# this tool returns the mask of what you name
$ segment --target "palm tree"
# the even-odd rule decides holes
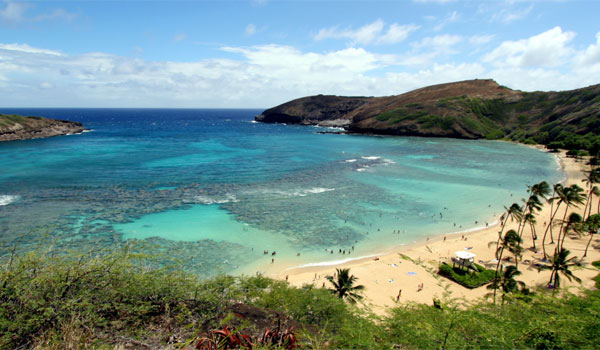
[[[525,215],[523,215],[521,223],[522,223],[521,231],[519,231],[519,235],[522,237],[527,222],[526,218],[531,215],[536,211],[537,211],[541,210],[542,206],[542,204],[537,195],[530,195],[530,196],[525,203],[525,211],[526,211]]]
[[[534,248],[535,251],[536,247],[535,241],[537,240],[537,236],[535,228],[535,224],[537,223],[535,215],[531,213],[529,213],[525,215],[524,219],[525,223],[528,223],[532,234],[533,250]]]
[[[586,204],[583,215],[584,219],[585,218],[589,217],[591,215],[592,207],[592,200],[593,196],[600,196],[600,188],[597,186],[593,186],[589,192],[587,197]],[[587,217],[586,215],[587,212]]]
[[[558,210],[561,203],[566,203],[565,213],[564,213],[559,232],[559,237],[557,240],[557,246],[555,250],[555,253],[559,251],[560,239],[561,232],[562,232],[568,210],[571,205],[576,206],[583,203],[586,196],[582,194],[583,190],[582,188],[575,184],[568,187],[563,187],[561,191],[557,191],[557,193],[559,200],[556,210],[553,215],[550,221],[549,226],[551,226],[554,216]],[[545,247],[544,245],[544,254],[546,257]]]
[[[508,248],[510,252],[515,252],[515,258],[517,255],[517,247],[519,246],[521,239],[516,231],[511,229],[512,230],[507,231],[500,244],[498,244],[496,253],[497,259],[497,267],[496,265],[494,280],[498,280],[502,258],[504,250]],[[497,287],[495,290],[494,288],[493,298],[495,304]],[[490,242],[490,244],[497,244],[497,242]]]
[[[542,266],[542,269],[548,270],[552,270],[549,282],[549,286],[551,286],[554,288],[560,288],[560,283],[559,272],[565,276],[569,281],[576,280],[579,284],[582,280],[575,276],[574,276],[570,270],[570,267],[575,266],[579,266],[581,265],[579,261],[576,261],[577,257],[567,258],[570,253],[569,250],[561,249],[559,253],[554,255],[551,265]]]
[[[362,285],[354,285],[358,277],[349,274],[349,269],[345,268],[339,269],[339,268],[335,270],[337,275],[335,279],[334,276],[326,276],[326,279],[333,284],[334,289],[331,289],[331,292],[339,296],[339,298],[348,300],[351,303],[356,303],[356,301],[364,298],[358,293],[366,288]]]
[[[502,289],[503,294],[502,297],[502,306],[504,303],[505,295],[508,293],[513,293],[519,290],[520,286],[522,291],[525,287],[525,283],[514,279],[516,276],[521,275],[521,273],[516,266],[507,266],[504,270],[503,275],[499,278],[493,281],[487,288],[490,289]]]
[[[563,193],[564,187],[560,183],[553,185],[553,193],[552,197],[547,200],[550,202],[551,206],[550,212],[551,214],[550,220],[546,229],[542,241],[542,245],[545,258],[546,256],[545,243],[546,237],[548,232],[550,232],[551,240],[551,244],[555,243],[554,242],[552,231],[552,226],[554,218],[559,208],[563,201],[560,199],[563,197]],[[554,202],[558,200],[558,203],[556,209],[553,212]]]
[[[523,213],[523,211],[520,205],[516,203],[514,203],[508,208],[505,207],[506,211],[506,215],[503,215],[504,220],[501,227],[501,231],[499,231],[499,236],[495,246],[500,247],[500,242],[502,239],[502,234],[504,230],[506,224],[509,218],[512,220],[521,220]],[[498,249],[496,251],[496,258],[499,259],[498,256],[499,249]]]
[[[547,199],[547,198],[550,193],[550,188],[549,184],[545,181],[543,181],[539,183],[532,186],[529,190],[530,193],[536,196],[542,197],[543,199]]]
[[[591,242],[593,238],[593,234],[597,232],[600,227],[600,214],[594,214],[590,216],[589,215],[584,224],[590,235],[590,238],[586,246],[586,248],[583,257],[584,259],[587,255],[587,252]]]
[[[562,233],[562,239],[560,239],[561,232],[559,232],[559,239],[557,239],[557,243],[556,252],[557,252],[564,247],[564,241],[566,237],[569,233],[573,233],[579,235],[582,231],[583,225],[582,216],[577,213],[571,213],[564,227],[564,231]],[[561,223],[561,226],[565,223]]]
[[[521,244],[523,239],[519,236],[513,237],[512,236],[508,238],[510,239],[505,240],[506,242],[506,248],[514,255],[515,259],[515,265],[518,269],[518,262],[521,255],[522,249]],[[508,234],[510,231],[506,233]]]
[[[539,198],[540,197],[547,201],[547,198],[550,193],[550,187],[547,182],[543,181],[539,183],[532,186],[528,186],[528,190],[527,191],[530,195],[526,203],[525,211],[529,213],[534,213],[532,212],[541,210],[542,204]],[[522,223],[525,224],[525,222]]]
[[[586,176],[582,181],[586,183],[588,188],[588,195],[583,215],[584,219],[588,208],[588,204],[590,204],[590,213],[591,211],[591,198],[593,194],[595,194],[593,190],[595,186],[593,185],[596,183],[600,183],[600,169],[596,168],[593,168],[589,171],[585,172]]]

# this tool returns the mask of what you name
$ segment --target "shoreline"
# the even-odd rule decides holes
[[[379,314],[384,314],[389,307],[408,302],[431,304],[433,299],[458,298],[470,303],[482,298],[490,291],[483,287],[468,289],[436,274],[438,265],[444,261],[449,261],[457,250],[468,250],[476,254],[475,262],[484,265],[490,263],[494,257],[494,247],[488,247],[488,243],[497,239],[500,222],[496,217],[491,226],[450,233],[432,233],[429,237],[410,244],[391,247],[383,253],[333,261],[316,262],[293,267],[275,266],[271,265],[266,271],[265,276],[287,281],[292,285],[299,287],[306,284],[312,284],[317,287],[328,286],[325,276],[334,274],[336,268],[350,268],[350,273],[358,278],[357,283],[365,286],[363,303]],[[524,251],[519,269],[523,273],[517,279],[526,283],[529,288],[544,287],[550,275],[549,271],[538,271],[534,264],[543,263],[541,243],[549,216],[550,205],[544,204],[535,226],[539,237],[536,243],[537,252],[532,250],[532,236],[527,228],[523,234],[523,245]],[[583,188],[583,181],[585,162],[566,157],[565,151],[555,155],[565,177],[561,182],[564,185],[576,184]],[[594,281],[590,280],[598,273],[595,269],[590,270],[583,267],[572,271],[576,276],[582,279],[582,285],[563,279],[563,289],[594,288]],[[564,246],[571,251],[573,256],[581,257],[589,236],[586,235],[577,239],[567,239]],[[584,261],[587,264],[600,259],[600,253],[592,244]],[[517,223],[508,221],[505,231],[517,228]],[[546,249],[552,251],[554,246],[547,238]],[[570,208],[569,212],[582,212],[584,208]],[[401,289],[401,297],[395,301]],[[561,208],[559,215],[565,212]],[[542,151],[546,150],[533,146]]]

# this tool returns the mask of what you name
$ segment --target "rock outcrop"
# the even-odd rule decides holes
[[[332,126],[346,126],[350,124],[349,114],[353,111],[367,103],[370,99],[366,97],[346,97],[317,95],[298,99],[291,101],[265,111],[254,119],[257,121],[269,123],[281,123]]]
[[[57,120],[39,117],[28,117],[13,115],[8,115],[0,114],[0,141],[8,141],[34,139],[63,135],[82,133],[85,129],[81,123],[63,120]]]

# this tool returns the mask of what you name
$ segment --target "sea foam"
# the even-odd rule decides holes
[[[215,204],[235,203],[240,201],[232,194],[228,194],[224,197],[216,198],[200,195],[194,197],[194,200],[199,203],[208,205]]]
[[[299,268],[315,267],[322,266],[333,266],[343,264],[349,262],[368,258],[375,257],[382,254],[371,254],[373,255],[359,256],[361,257],[343,259],[341,260],[325,261],[313,263],[309,263],[289,268],[288,270]]]
[[[302,189],[287,191],[268,191],[269,193],[273,193],[278,194],[289,197],[302,197],[306,196],[310,194],[317,194],[336,190],[332,188],[312,187],[314,188],[306,189]]]
[[[19,196],[15,195],[0,195],[0,206],[4,206],[12,203],[19,199]]]

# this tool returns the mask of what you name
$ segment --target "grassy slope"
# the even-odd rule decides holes
[[[0,349],[10,349],[21,346],[61,349],[90,348],[109,349],[118,344],[143,344],[152,348],[163,346],[169,338],[180,345],[191,344],[199,334],[226,324],[255,337],[263,331],[266,323],[259,325],[232,315],[230,309],[235,304],[242,303],[258,310],[271,310],[271,325],[291,319],[301,324],[296,332],[305,348],[354,348],[387,349],[397,346],[410,349],[439,349],[445,340],[447,348],[537,348],[541,349],[594,348],[600,341],[600,291],[589,291],[583,296],[569,295],[563,298],[541,295],[524,298],[509,298],[502,308],[486,303],[477,304],[465,309],[458,308],[452,299],[442,301],[442,309],[424,305],[411,304],[392,309],[389,317],[377,318],[360,309],[344,303],[326,290],[310,286],[302,288],[291,287],[284,282],[260,277],[237,278],[224,276],[202,281],[173,267],[160,270],[149,270],[138,266],[140,257],[122,251],[96,259],[88,254],[77,256],[38,255],[31,253],[4,265],[0,272]]]
[[[597,153],[600,148],[600,85],[576,90],[559,92],[520,92],[508,89],[495,91],[491,89],[496,83],[488,81],[488,91],[477,96],[470,90],[459,87],[453,90],[449,89],[431,99],[420,99],[417,94],[396,99],[404,103],[368,117],[358,116],[358,127],[392,133],[405,130],[416,134],[474,138],[505,139],[527,143],[538,143],[566,149],[584,149]],[[366,114],[372,111],[361,111]]]
[[[48,119],[37,117],[27,117],[23,116],[15,115],[0,114],[0,132],[13,126],[18,123],[24,126],[34,125],[38,125]]]

